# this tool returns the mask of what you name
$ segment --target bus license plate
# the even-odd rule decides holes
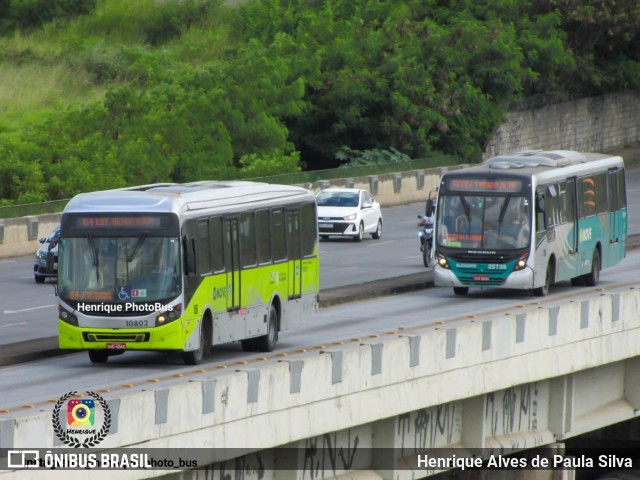
[[[126,350],[126,344],[124,343],[107,343],[105,347],[109,350]]]
[[[473,279],[475,280],[473,281],[485,282],[490,281],[490,277],[486,275],[474,275]]]

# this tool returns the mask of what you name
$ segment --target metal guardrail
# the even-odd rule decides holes
[[[403,162],[396,162],[381,164],[367,165],[345,168],[340,168],[302,172],[247,179],[248,180],[289,185],[312,183],[323,180],[330,180],[346,178],[351,178],[392,173],[457,165],[462,161],[459,157],[451,156],[438,156]],[[27,204],[0,206],[0,219],[4,219],[61,212],[70,199],[53,201]]]
[[[412,160],[405,162],[396,162],[380,164],[376,164],[320,170],[254,178],[249,180],[271,183],[288,184],[286,185],[312,183],[323,180],[330,180],[363,177],[368,176],[385,174],[458,165],[463,163],[461,158],[454,156],[439,156]]]
[[[57,213],[62,211],[70,199],[59,200],[46,202],[14,205],[2,206],[0,208],[0,219],[16,218],[34,215],[39,215],[51,213]]]

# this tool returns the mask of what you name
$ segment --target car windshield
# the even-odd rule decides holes
[[[166,237],[148,237],[141,235],[137,237],[75,237],[62,239],[60,243],[60,256],[58,282],[60,297],[72,300],[87,300],[115,302],[146,302],[164,300],[176,297],[181,291],[179,244],[178,238]]]
[[[55,241],[59,239],[60,235],[60,228],[58,227],[56,227],[50,234],[46,239],[46,242],[50,243]]]
[[[318,194],[317,199],[317,206],[340,207],[357,207],[359,203],[359,196],[358,192],[333,192],[323,191]]]
[[[437,228],[437,243],[443,246],[470,249],[517,249],[529,246],[531,218],[529,202],[525,197],[509,195],[499,196],[459,195],[442,195],[439,208]]]

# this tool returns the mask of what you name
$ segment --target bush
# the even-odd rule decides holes
[[[94,11],[96,4],[96,0],[6,0],[0,4],[0,16],[6,19],[5,28],[7,29],[15,27],[25,30],[42,27],[45,24],[54,20],[66,20],[80,15],[84,15]]]

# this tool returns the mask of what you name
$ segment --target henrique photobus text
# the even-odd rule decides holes
[[[139,303],[135,302],[115,303],[106,303],[102,302],[98,303],[90,303],[78,302],[77,310],[84,313],[88,312],[97,313],[104,313],[106,314],[132,312],[146,313],[165,312],[169,312],[174,310],[173,305],[165,305],[159,302],[151,303]]]

